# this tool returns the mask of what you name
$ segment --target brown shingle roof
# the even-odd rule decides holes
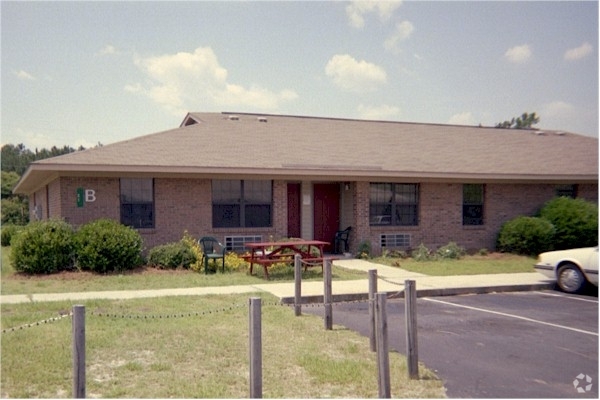
[[[152,134],[96,148],[39,161],[32,164],[14,191],[29,193],[60,175],[120,176],[125,174],[144,173],[154,176],[181,176],[189,174],[214,176],[220,174],[293,177],[317,176],[343,180],[358,179],[452,180],[473,181],[559,181],[598,182],[598,139],[569,133],[428,124],[253,114],[235,114],[237,118],[225,113],[190,113],[179,128]]]

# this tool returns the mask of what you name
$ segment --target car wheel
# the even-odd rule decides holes
[[[571,263],[567,263],[559,267],[557,275],[557,282],[560,288],[564,291],[568,293],[576,293],[582,290],[585,285],[586,280],[583,274],[577,266]]]

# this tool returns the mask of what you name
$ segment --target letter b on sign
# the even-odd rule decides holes
[[[95,191],[95,190],[90,189],[86,189],[85,192],[85,202],[93,202],[96,200]]]
[[[82,207],[84,206],[84,202],[94,202],[96,199],[95,190],[91,189],[89,189],[77,188],[76,193],[77,207]]]

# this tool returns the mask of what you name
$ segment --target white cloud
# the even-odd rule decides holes
[[[390,120],[400,116],[400,108],[393,106],[388,105],[372,106],[367,106],[360,104],[357,109],[359,115],[361,119],[380,120]]]
[[[36,79],[34,76],[27,72],[23,70],[20,70],[14,73],[17,78],[21,80],[34,80]]]
[[[378,13],[380,20],[383,22],[387,21],[392,16],[394,11],[401,6],[402,2],[400,1],[372,1],[352,1],[346,8],[346,13],[348,17],[350,25],[355,28],[363,28],[365,24],[364,15],[370,13]]]
[[[118,53],[117,49],[114,46],[110,45],[106,45],[100,50],[96,53],[96,54],[100,56],[116,54]]]
[[[467,111],[468,112],[464,112],[456,114],[450,117],[448,123],[452,125],[475,125],[475,118],[474,118],[472,113]]]
[[[523,63],[527,61],[531,57],[532,53],[529,45],[525,44],[524,45],[516,46],[511,48],[506,51],[504,55],[510,62],[517,63]]]
[[[391,36],[384,42],[385,49],[391,51],[396,51],[398,43],[406,39],[411,35],[414,30],[414,27],[412,23],[408,21],[403,21],[395,25],[395,29]]]
[[[197,108],[207,109],[225,106],[229,107],[246,106],[263,109],[276,109],[281,102],[296,99],[298,94],[289,89],[276,93],[256,85],[246,88],[238,84],[228,82],[228,71],[221,66],[211,47],[198,48],[193,52],[182,52],[147,58],[137,57],[134,62],[152,82],[148,88],[138,83],[125,86],[126,91],[145,95],[174,114],[179,115]]]
[[[359,92],[376,90],[378,85],[384,84],[387,80],[387,75],[384,69],[374,64],[363,60],[359,61],[347,54],[343,55],[339,54],[333,56],[326,65],[325,70],[326,75],[332,79],[335,85],[346,91],[354,91]]]
[[[568,117],[572,116],[575,109],[576,108],[572,105],[563,101],[554,101],[549,103],[543,104],[540,114],[540,118],[544,116],[547,118],[559,118]]]
[[[49,149],[55,146],[60,147],[64,145],[67,145],[76,149],[82,146],[86,148],[90,148],[95,146],[98,142],[90,142],[82,137],[72,137],[71,135],[67,135],[65,131],[54,131],[43,128],[25,128],[17,127],[11,131],[13,137],[20,138],[12,142],[12,144],[23,143],[31,150],[44,148]],[[57,143],[57,137],[64,142]],[[7,143],[11,143],[10,138]],[[2,141],[2,145],[7,144]]]
[[[564,55],[564,59],[569,61],[578,60],[587,56],[592,53],[593,49],[591,45],[587,42],[584,42],[581,46],[567,50]]]

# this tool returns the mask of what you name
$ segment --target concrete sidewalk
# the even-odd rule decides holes
[[[372,269],[378,270],[377,292],[386,292],[392,295],[402,296],[405,280],[414,280],[418,297],[511,291],[539,290],[553,288],[555,283],[537,272],[483,275],[445,276],[429,276],[396,268],[357,259],[334,260],[334,265],[350,270],[366,272]],[[265,281],[265,283],[250,285],[211,287],[125,291],[107,291],[19,295],[0,295],[0,304],[59,301],[83,301],[93,299],[129,299],[168,296],[194,296],[214,294],[236,294],[266,292],[278,297],[283,303],[294,303],[294,282],[272,283]],[[334,301],[344,301],[368,299],[368,278],[358,273],[357,280],[333,281],[332,286]],[[323,281],[303,282],[301,288],[303,303],[322,302],[324,289]]]

